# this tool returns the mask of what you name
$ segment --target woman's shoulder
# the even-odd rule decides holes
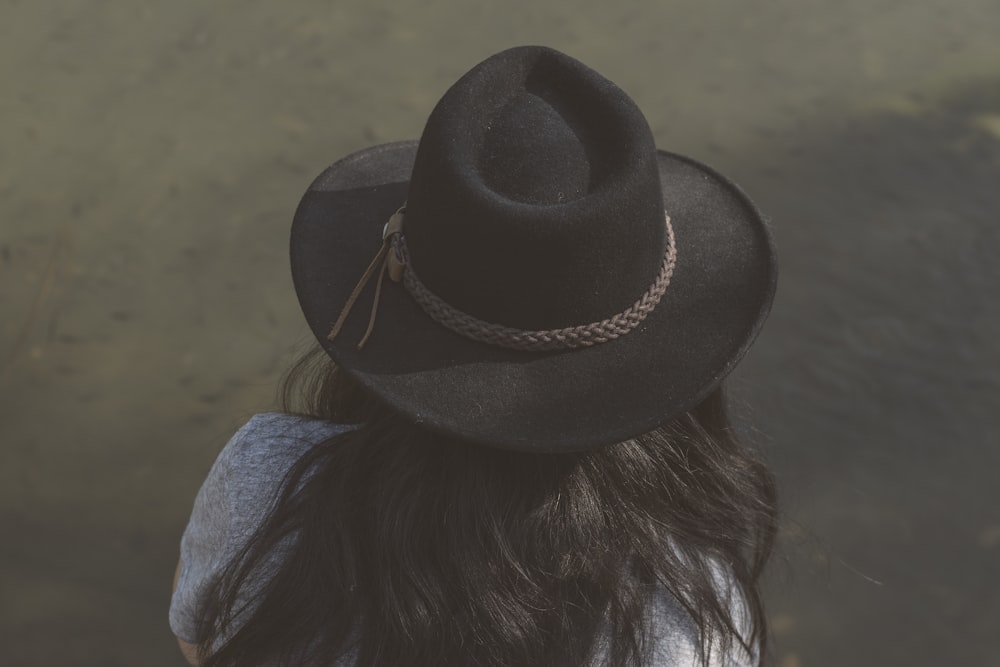
[[[356,425],[334,423],[324,419],[303,415],[278,412],[266,412],[253,415],[237,432],[236,436],[259,438],[311,440],[318,438],[322,440],[342,432],[356,428]]]
[[[322,420],[281,413],[256,414],[239,428],[218,455],[195,500],[191,517],[181,542],[181,568],[171,606],[171,626],[177,635],[190,643],[196,638],[196,610],[205,591],[257,530],[273,505],[288,473],[309,449],[353,427]]]
[[[310,448],[341,433],[354,429],[355,425],[340,424],[317,418],[278,412],[254,414],[243,426],[239,428],[223,449],[219,456],[231,466],[251,461],[261,465],[272,465],[282,461],[294,461]]]
[[[239,506],[245,503],[255,505],[265,504],[271,501],[286,475],[300,458],[312,448],[333,437],[356,427],[308,417],[283,413],[261,413],[253,416],[235,433],[220,453],[208,482],[220,484],[229,500]]]

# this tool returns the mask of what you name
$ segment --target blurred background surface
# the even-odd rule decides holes
[[[192,499],[219,447],[250,414],[273,407],[274,381],[309,337],[292,291],[286,256],[290,216],[311,178],[343,154],[374,143],[418,137],[427,114],[445,89],[476,62],[511,45],[542,42],[575,56],[622,86],[644,109],[660,147],[694,156],[735,178],[772,220],[783,268],[772,318],[733,383],[780,479],[787,524],[767,587],[776,666],[1000,665],[1000,225],[1000,5],[994,0],[815,0],[485,3],[432,0],[416,3],[231,0],[159,3],[116,0],[0,1],[0,665],[183,665],[165,620],[171,577]]]

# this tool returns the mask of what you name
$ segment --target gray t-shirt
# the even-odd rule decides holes
[[[268,513],[286,473],[305,452],[317,443],[352,427],[279,413],[266,413],[255,416],[237,432],[220,453],[196,497],[191,517],[181,541],[181,570],[169,611],[170,627],[176,636],[189,643],[196,643],[195,614],[207,589],[218,577],[225,566],[254,533]],[[653,610],[654,665],[666,667],[694,667],[701,664],[697,632],[692,620],[672,596],[665,592],[656,597]],[[736,656],[722,656],[718,650],[712,652],[711,667],[743,667],[756,664],[756,658],[741,653]],[[355,657],[346,654],[334,663],[333,667],[353,667]],[[729,578],[720,570],[718,578],[721,587],[728,587]],[[282,554],[276,553],[265,567],[276,567]],[[252,598],[254,590],[246,592],[246,599]],[[740,613],[738,599],[733,612]]]

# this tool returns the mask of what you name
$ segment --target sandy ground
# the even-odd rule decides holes
[[[285,251],[291,214],[308,181],[330,161],[371,143],[417,137],[432,105],[455,78],[481,59],[512,44],[545,43],[575,55],[623,86],[645,110],[661,147],[699,157],[739,181],[773,220],[783,271],[772,319],[735,381],[782,483],[787,528],[768,588],[778,667],[865,665],[1000,665],[996,629],[1000,627],[1000,343],[1000,5],[993,0],[808,0],[621,2],[400,3],[233,0],[161,3],[0,0],[0,627],[0,665],[181,665],[165,620],[170,580],[191,501],[215,453],[243,419],[272,405],[274,382],[306,335],[291,288]]]

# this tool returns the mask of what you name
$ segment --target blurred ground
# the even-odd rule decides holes
[[[1000,625],[1000,519],[996,473],[1000,459],[1000,343],[1000,266],[995,259],[1000,248],[1000,143],[987,119],[1000,108],[1000,80],[980,82],[937,104],[918,103],[920,111],[894,111],[850,122],[823,138],[800,144],[794,135],[779,140],[787,153],[772,175],[747,173],[743,181],[776,220],[784,263],[781,292],[765,341],[741,371],[743,394],[773,443],[772,457],[784,483],[786,507],[802,525],[782,545],[794,573],[772,578],[772,616],[779,649],[802,657],[801,664],[846,665],[1000,665],[995,632]],[[765,182],[773,177],[784,185],[776,189]]]
[[[181,665],[165,617],[177,543],[196,491],[217,449],[248,415],[271,406],[274,381],[305,334],[288,276],[286,246],[291,213],[312,176],[346,152],[377,142],[417,137],[430,108],[449,84],[477,61],[510,45],[542,42],[574,55],[626,88],[646,112],[661,147],[700,158],[735,178],[773,220],[783,269],[772,319],[735,381],[781,480],[789,524],[769,587],[777,666],[1000,665],[995,629],[1000,626],[1000,488],[997,484],[1000,379],[1000,231],[1000,6],[991,0],[694,2],[512,2],[501,5],[430,1],[413,10],[401,4],[243,1],[151,3],[0,0],[0,467],[0,665]]]

